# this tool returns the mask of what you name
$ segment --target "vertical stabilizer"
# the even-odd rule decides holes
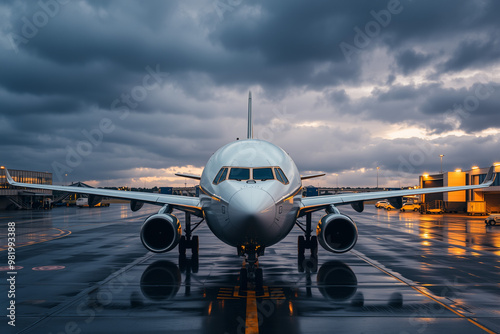
[[[253,132],[252,113],[252,98],[251,91],[249,91],[248,106],[248,122],[247,137],[248,139],[252,139],[253,137]]]

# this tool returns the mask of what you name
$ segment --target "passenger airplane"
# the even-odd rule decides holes
[[[201,176],[182,174],[175,175],[200,180],[200,197],[193,197],[89,188],[31,184],[15,182],[6,170],[7,181],[13,186],[88,194],[90,205],[98,203],[103,196],[130,200],[131,211],[137,211],[146,203],[163,206],[160,210],[146,219],[140,233],[141,241],[148,250],[159,253],[170,251],[178,245],[180,254],[184,254],[189,247],[193,254],[198,254],[198,236],[192,236],[192,232],[203,220],[191,228],[191,215],[203,218],[214,235],[228,245],[236,247],[240,256],[245,256],[251,270],[259,257],[264,254],[265,248],[274,245],[287,236],[295,224],[305,232],[298,240],[299,256],[304,256],[305,249],[309,249],[313,255],[317,254],[318,243],[329,252],[340,253],[349,251],[356,244],[358,233],[355,221],[340,212],[335,206],[349,204],[358,212],[363,212],[365,200],[387,199],[396,208],[402,207],[402,196],[456,191],[489,187],[495,179],[494,167],[491,167],[483,183],[475,185],[332,195],[302,198],[302,180],[325,175],[321,174],[301,176],[292,158],[281,148],[269,142],[253,138],[251,96],[249,92],[247,139],[229,143],[215,152],[208,161]],[[326,214],[318,221],[316,235],[312,235],[311,213],[319,210],[325,210]],[[177,217],[172,214],[173,208],[186,213],[184,233]],[[297,219],[306,216],[305,228],[298,223]]]

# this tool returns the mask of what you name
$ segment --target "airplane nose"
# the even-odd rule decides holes
[[[248,239],[258,238],[260,236],[266,235],[266,232],[274,221],[275,217],[275,202],[269,193],[261,189],[255,188],[244,188],[234,194],[229,203],[228,213],[232,229],[240,235],[244,236]]]

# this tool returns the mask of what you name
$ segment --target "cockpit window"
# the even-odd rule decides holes
[[[288,184],[289,182],[284,173],[281,169],[282,168],[275,168],[275,171],[277,179],[284,184]]]
[[[250,179],[250,169],[248,168],[233,168],[235,167],[231,168],[229,175],[229,179],[232,180],[246,180]]]
[[[226,180],[235,180],[239,181],[246,180],[256,180],[261,181],[272,180],[276,179],[280,182],[284,184],[288,184],[289,182],[281,168],[277,167],[243,168],[245,167],[222,167],[214,178],[213,183],[215,186]]]
[[[277,180],[281,182],[281,183],[285,183],[285,182],[282,177],[280,173],[278,172],[278,168],[275,168],[275,172]]]
[[[219,183],[225,180],[227,176],[228,170],[228,168],[224,168],[222,173],[218,181],[218,183]]]
[[[260,180],[264,181],[267,180],[274,179],[272,168],[254,168],[253,171],[253,179],[256,180]]]
[[[218,184],[226,179],[228,168],[224,167],[225,168],[221,168],[221,169],[218,173],[214,179],[213,183],[217,185]]]

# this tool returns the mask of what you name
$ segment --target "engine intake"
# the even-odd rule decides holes
[[[181,226],[179,220],[174,215],[170,214],[159,213],[150,216],[145,221],[141,229],[140,235],[143,245],[149,250],[153,252],[160,253],[169,251],[176,247],[180,239],[182,232]]]
[[[348,216],[338,213],[333,213],[325,215],[321,218],[316,229],[318,240],[322,247],[326,250],[335,253],[343,253],[348,251],[353,248],[357,241],[358,233],[357,228],[353,220]]]

